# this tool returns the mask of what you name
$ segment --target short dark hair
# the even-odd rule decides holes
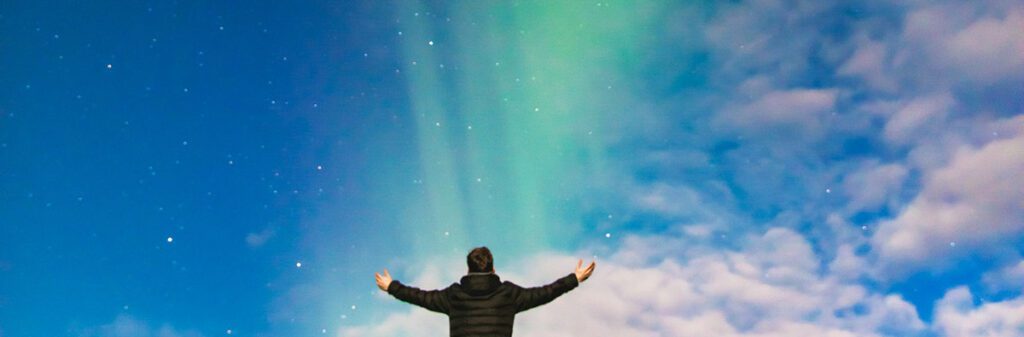
[[[470,272],[493,272],[493,257],[489,249],[486,246],[474,248],[467,256],[467,264]]]

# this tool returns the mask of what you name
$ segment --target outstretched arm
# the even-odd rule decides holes
[[[408,303],[422,307],[428,310],[447,314],[450,309],[450,303],[447,294],[449,288],[438,290],[425,291],[414,287],[407,286],[396,280],[393,281],[386,268],[383,275],[375,273],[377,284],[380,289],[387,292],[398,299]]]
[[[514,300],[517,312],[521,312],[550,302],[556,298],[578,286],[580,282],[585,281],[591,274],[595,267],[596,263],[592,262],[588,267],[582,269],[582,260],[580,260],[574,273],[561,278],[550,284],[541,287],[527,288],[521,288],[516,294]]]

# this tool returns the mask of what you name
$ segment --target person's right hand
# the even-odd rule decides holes
[[[594,261],[585,268],[582,267],[583,260],[580,259],[576,268],[575,275],[578,281],[578,282],[582,282],[589,278],[594,269],[596,265],[596,261]]]
[[[382,275],[379,273],[375,273],[376,282],[378,286],[382,291],[387,292],[388,288],[392,281],[392,278],[387,269],[384,269],[384,274]]]

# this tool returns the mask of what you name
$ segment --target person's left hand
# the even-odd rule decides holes
[[[376,281],[379,288],[383,291],[387,292],[387,290],[392,281],[392,278],[389,273],[385,267],[383,276],[379,273],[375,273]]]
[[[594,270],[596,265],[596,261],[591,262],[586,268],[582,267],[583,261],[584,260],[580,259],[576,268],[575,275],[578,281],[578,282],[582,282],[588,279]]]

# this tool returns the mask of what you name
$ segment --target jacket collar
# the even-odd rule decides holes
[[[500,277],[493,273],[470,273],[467,275],[462,277],[460,281],[460,285],[465,292],[471,295],[477,296],[491,293],[501,285]]]

